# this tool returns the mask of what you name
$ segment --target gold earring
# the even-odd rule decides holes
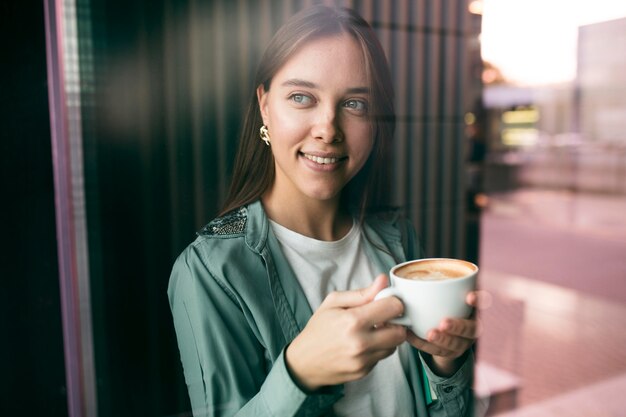
[[[260,129],[260,137],[262,141],[264,141],[267,146],[270,146],[270,138],[268,130],[266,125],[262,125]]]

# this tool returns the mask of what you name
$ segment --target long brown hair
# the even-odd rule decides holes
[[[388,175],[384,175],[384,169],[388,164],[395,124],[395,112],[393,102],[393,89],[388,65],[382,48],[371,26],[354,11],[349,9],[314,6],[298,13],[288,20],[274,35],[259,64],[254,82],[255,86],[263,85],[268,92],[272,78],[294,53],[306,43],[316,39],[345,33],[355,38],[361,48],[367,65],[366,72],[371,88],[370,116],[373,124],[374,146],[366,164],[345,187],[341,196],[344,206],[356,211],[361,220],[368,211],[388,204]],[[271,150],[259,139],[259,130],[263,123],[256,94],[254,91],[250,99],[234,167],[231,185],[222,210],[222,214],[259,199],[274,181],[274,160]]]

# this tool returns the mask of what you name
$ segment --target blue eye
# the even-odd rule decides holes
[[[290,99],[294,102],[300,105],[309,105],[312,101],[311,97],[308,96],[303,94],[294,94],[290,96]]]
[[[344,107],[355,111],[360,113],[364,113],[367,112],[368,108],[367,102],[363,100],[351,99],[348,100],[344,102]]]

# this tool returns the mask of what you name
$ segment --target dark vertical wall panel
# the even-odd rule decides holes
[[[417,0],[408,2],[359,2],[358,7],[378,31],[392,68],[397,94],[398,125],[394,176],[397,186],[394,194],[397,204],[405,208],[417,227],[428,255],[465,257],[464,204],[465,186],[463,179],[466,144],[463,117],[470,108],[464,94],[480,94],[480,80],[470,76],[466,57],[472,52],[468,46],[478,37],[478,31],[467,31],[465,22],[471,18],[464,0],[437,1]]]
[[[0,76],[0,188],[2,192],[0,211],[3,222],[0,237],[0,328],[2,332],[0,347],[0,416],[67,416],[68,411],[64,363],[63,340],[58,272],[51,148],[46,63],[46,42],[44,24],[44,3],[40,1],[2,1],[0,5],[0,37],[4,40]]]

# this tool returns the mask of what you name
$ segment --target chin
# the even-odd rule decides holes
[[[347,182],[339,181],[320,181],[301,188],[303,194],[311,199],[321,201],[329,201],[339,199],[343,190],[347,184]]]
[[[338,198],[340,194],[340,190],[315,190],[307,193],[306,194],[308,197],[314,200],[323,201],[329,201]]]

